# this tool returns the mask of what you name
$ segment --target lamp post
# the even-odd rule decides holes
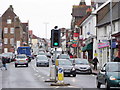
[[[47,25],[50,23],[46,22],[43,24],[45,24],[45,28],[46,38],[47,40]]]
[[[112,0],[110,0],[110,22],[111,26],[110,37],[110,44],[111,42],[110,49],[110,60],[108,61],[112,61],[112,32],[113,28],[112,17]]]

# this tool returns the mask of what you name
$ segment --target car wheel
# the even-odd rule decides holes
[[[107,82],[106,80],[105,86],[106,90],[109,90],[110,88],[110,87]]]
[[[97,88],[100,88],[101,87],[101,83],[97,81]]]
[[[49,67],[49,65],[46,66]]]
[[[39,67],[38,63],[37,65],[36,63],[36,67]]]
[[[73,74],[73,77],[76,77],[76,74]]]
[[[92,74],[92,70],[91,69],[89,74]]]
[[[26,64],[26,67],[28,67],[28,64]]]
[[[17,64],[15,64],[15,67],[17,67]]]

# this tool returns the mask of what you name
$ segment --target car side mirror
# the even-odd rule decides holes
[[[102,69],[101,72],[106,72],[106,70]]]

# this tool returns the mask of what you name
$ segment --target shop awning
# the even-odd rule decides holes
[[[85,46],[82,48],[82,51],[85,51],[92,50],[93,46],[92,44],[89,44]]]

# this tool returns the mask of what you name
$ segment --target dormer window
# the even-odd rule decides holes
[[[7,19],[7,24],[11,24],[12,22],[12,20],[11,19]]]

